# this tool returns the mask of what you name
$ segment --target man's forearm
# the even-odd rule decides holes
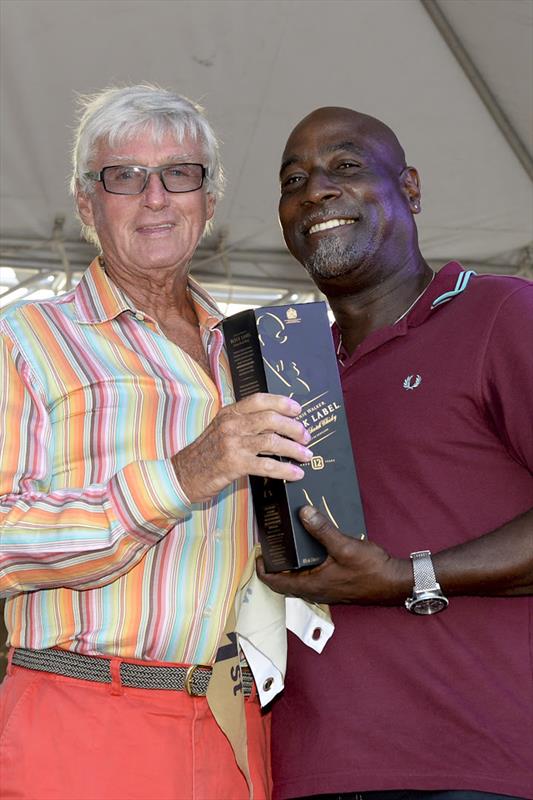
[[[438,579],[444,591],[450,595],[475,595],[508,596],[526,595],[533,593],[533,508],[497,529],[478,538],[440,552],[433,555],[434,568]]]
[[[38,492],[35,486],[26,492],[5,494],[0,503],[0,594],[6,596],[20,592],[64,586],[76,589],[85,589],[105,585],[126,573],[142,559],[149,548],[158,543],[179,520],[190,514],[190,509],[176,480],[169,460],[133,462],[117,472],[107,483],[78,488],[66,488],[46,493]]]
[[[265,574],[262,562],[257,566],[261,579],[274,590],[289,595],[299,596],[311,601],[325,603],[351,603],[363,605],[402,605],[413,588],[413,572],[410,558],[394,558],[372,541],[362,541],[343,535],[325,517],[315,510],[303,509],[302,520],[309,532],[328,550],[328,559],[318,567],[296,573]],[[432,554],[436,577],[445,595],[498,596],[515,596],[533,594],[533,509],[495,530],[458,546]]]

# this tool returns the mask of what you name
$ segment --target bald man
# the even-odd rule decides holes
[[[321,108],[308,115],[291,133],[282,158],[279,213],[286,244],[328,298],[335,317],[333,333],[364,504],[368,541],[346,537],[309,506],[301,512],[306,527],[328,550],[328,559],[319,568],[267,576],[259,563],[260,577],[276,591],[331,604],[336,631],[321,656],[290,637],[286,689],[273,710],[274,799],[308,797],[389,800],[469,800],[475,798],[533,798],[532,628],[533,548],[533,284],[520,277],[479,276],[453,261],[434,274],[419,250],[415,216],[421,211],[420,181],[392,130],[375,118],[344,108]]]

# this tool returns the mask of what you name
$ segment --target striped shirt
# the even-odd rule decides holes
[[[49,301],[13,305],[0,316],[0,498],[0,591],[7,596],[6,617],[10,645],[34,648],[60,647],[83,653],[188,663],[211,663],[253,539],[253,520],[247,479],[238,480],[209,502],[191,505],[179,485],[169,458],[198,437],[223,406],[235,401],[221,332],[215,327],[222,317],[210,297],[191,279],[189,285],[213,379],[188,354],[163,335],[156,322],[137,310],[105,273],[96,258],[74,291]]]

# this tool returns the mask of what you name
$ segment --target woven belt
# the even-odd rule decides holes
[[[21,667],[99,683],[112,683],[110,666],[111,661],[106,658],[94,657],[59,649],[47,649],[41,650],[17,648],[13,651],[12,664]],[[140,688],[185,691],[191,696],[205,696],[211,675],[212,667],[195,665],[187,666],[158,666],[120,661],[120,676],[122,686]],[[250,696],[253,686],[253,677],[249,668],[241,668],[244,696]]]

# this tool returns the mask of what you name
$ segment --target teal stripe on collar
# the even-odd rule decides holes
[[[469,270],[460,273],[457,279],[456,285],[454,289],[444,293],[436,298],[431,305],[431,310],[449,301],[466,290],[471,277],[477,274],[474,270]]]

